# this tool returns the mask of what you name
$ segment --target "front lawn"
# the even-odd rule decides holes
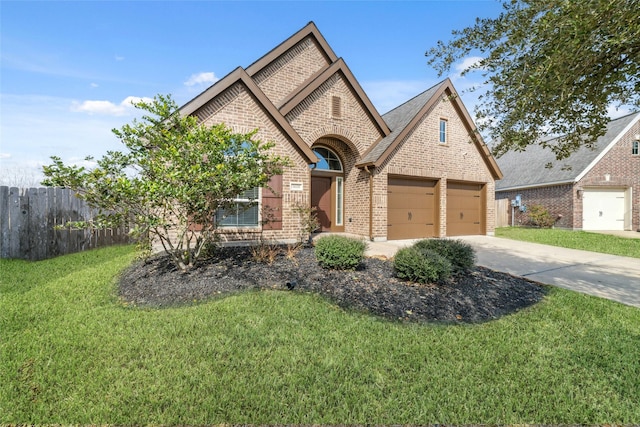
[[[626,238],[613,235],[581,231],[576,231],[564,229],[542,229],[519,227],[505,227],[496,229],[495,236],[524,241],[581,250],[631,257],[640,258],[640,239]]]
[[[605,300],[555,288],[536,306],[492,322],[475,325],[437,325],[395,322],[339,308],[317,295],[270,290],[245,292],[224,298],[165,309],[145,309],[124,305],[116,295],[115,276],[134,259],[131,247],[112,247],[35,263],[0,259],[0,423],[61,424],[204,424],[220,423],[319,424],[536,423],[589,424],[640,423],[640,365],[638,361],[640,310]]]

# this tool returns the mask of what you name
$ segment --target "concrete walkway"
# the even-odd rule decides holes
[[[640,308],[640,259],[569,249],[488,236],[463,236],[458,238],[465,241],[476,250],[478,265],[530,279],[542,283],[549,284],[608,299]],[[391,258],[399,248],[409,246],[416,240],[402,240],[383,242],[368,242],[367,255]]]

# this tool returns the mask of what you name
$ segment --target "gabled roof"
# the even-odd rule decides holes
[[[504,173],[504,179],[496,184],[496,191],[522,188],[555,185],[577,182],[592,169],[632,126],[640,120],[640,113],[636,112],[610,121],[607,126],[605,134],[598,138],[592,149],[583,146],[565,159],[558,161],[552,151],[544,148],[538,144],[529,145],[524,151],[509,151],[497,160]],[[546,166],[551,164],[551,168]],[[553,143],[553,139],[549,141]]]
[[[338,58],[329,45],[316,26],[314,22],[310,21],[307,25],[259,59],[246,68],[247,74],[252,77],[294,46],[309,36],[315,39],[322,53],[330,64],[335,62]]]
[[[446,79],[385,114],[383,118],[391,130],[390,134],[380,140],[364,153],[360,161],[356,166],[361,167],[379,167],[403,141],[430,110],[444,97],[448,98],[461,118],[469,134],[484,160],[487,166],[495,179],[502,179],[502,173],[486,145],[478,133],[468,112],[456,92],[450,79]]]
[[[387,135],[391,132],[386,123],[380,115],[342,58],[339,58],[328,67],[319,72],[301,86],[298,91],[291,94],[285,98],[279,108],[283,116],[287,114],[298,105],[314,91],[335,74],[340,73],[345,77],[346,82],[356,94],[369,116],[374,122],[383,135]]]
[[[184,115],[194,114],[201,108],[217,96],[236,83],[241,82],[256,101],[271,118],[275,124],[279,127],[285,135],[289,137],[308,163],[315,163],[318,161],[317,157],[304,141],[262,91],[244,69],[239,67],[218,81],[196,97],[180,108],[180,113]]]
[[[383,135],[388,135],[390,131],[386,124],[342,58],[338,58],[313,22],[309,22],[307,25],[245,69],[239,67],[204,91],[186,104],[180,109],[181,113],[186,115],[194,113],[236,82],[242,81],[253,96],[291,139],[303,154],[309,163],[317,163],[317,157],[287,121],[284,116],[336,73],[340,73],[359,99],[365,110]],[[328,64],[311,77],[290,94],[277,106],[273,104],[257,85],[252,77],[275,61],[283,54],[308,37],[313,38]]]

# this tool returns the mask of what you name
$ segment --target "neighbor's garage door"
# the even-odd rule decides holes
[[[418,180],[402,178],[389,178],[388,185],[388,228],[387,239],[392,240],[434,237],[436,230],[436,181],[428,180]]]
[[[583,194],[583,230],[624,230],[625,196],[625,189],[584,189]]]
[[[447,182],[447,227],[446,236],[476,235],[483,234],[483,215],[482,208],[483,204],[482,195],[482,184],[473,183],[451,182]]]

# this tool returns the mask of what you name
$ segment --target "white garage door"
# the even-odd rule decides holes
[[[625,198],[625,189],[585,189],[583,193],[583,230],[624,230]]]

